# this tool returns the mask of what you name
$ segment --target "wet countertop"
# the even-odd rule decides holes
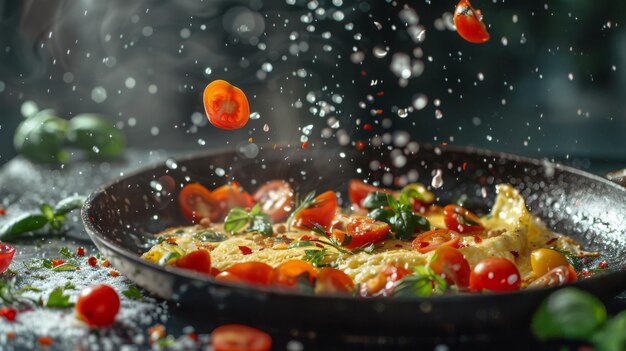
[[[66,287],[65,294],[74,302],[81,288],[98,283],[111,284],[121,296],[122,304],[115,323],[111,328],[91,331],[74,317],[73,308],[40,308],[19,312],[15,322],[9,322],[0,317],[0,350],[30,350],[41,346],[41,337],[50,338],[53,344],[45,348],[51,350],[145,350],[167,346],[182,350],[206,350],[208,343],[208,334],[226,316],[208,316],[199,320],[186,315],[175,306],[144,291],[139,299],[132,299],[120,294],[134,284],[122,276],[116,276],[115,267],[96,266],[92,267],[87,264],[87,257],[97,255],[97,250],[90,241],[80,221],[78,211],[74,211],[65,221],[63,230],[56,234],[44,234],[19,240],[13,245],[18,249],[10,269],[17,273],[17,286],[33,286],[37,291],[25,292],[25,296],[38,300],[40,296],[45,300],[52,290],[58,287]],[[185,152],[127,150],[124,159],[113,162],[96,162],[76,160],[63,166],[36,165],[18,156],[0,168],[0,207],[6,209],[6,215],[0,218],[0,227],[8,220],[25,213],[37,212],[42,203],[54,204],[65,197],[76,194],[86,195],[111,180],[143,167],[161,162],[169,158],[189,154]],[[463,335],[424,335],[416,331],[415,335],[399,336],[378,335],[376,331],[363,330],[362,335],[345,335],[339,330],[331,334],[297,330],[276,330],[269,326],[258,326],[272,334],[275,349],[294,351],[302,350],[389,349],[398,350],[405,349],[444,350],[521,348],[556,349],[560,344],[537,344],[527,330]],[[63,258],[58,251],[64,246],[74,253],[79,245],[86,249],[86,256],[71,259],[81,270],[57,273],[37,265],[42,258],[54,259]],[[163,325],[168,336],[163,342],[151,344],[147,329],[158,324]],[[626,308],[626,299],[616,298],[608,303],[609,312],[613,313]],[[612,165],[603,165],[601,172]],[[106,259],[100,256],[100,262]]]

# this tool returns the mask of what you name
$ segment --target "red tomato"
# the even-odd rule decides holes
[[[398,266],[392,263],[388,263],[377,275],[361,284],[359,293],[361,297],[380,296],[390,296],[392,295],[395,282],[412,273],[411,270]]]
[[[221,326],[213,330],[211,334],[211,341],[214,351],[268,351],[271,349],[272,341],[270,335],[258,329],[243,325],[237,324],[230,324]]]
[[[344,247],[352,249],[383,241],[389,233],[390,229],[389,224],[366,217],[353,217],[350,218],[346,227],[347,231],[347,234],[351,236],[351,241]],[[332,236],[340,243],[344,242],[346,233],[343,231],[335,229],[332,233]]]
[[[286,182],[282,180],[274,180],[260,187],[253,195],[254,201],[260,204],[263,212],[271,216],[274,223],[280,222],[286,219],[291,209],[293,198],[293,191],[290,185]]]
[[[315,293],[319,295],[347,294],[351,294],[354,288],[354,283],[351,278],[342,271],[334,268],[321,268],[318,272],[315,287]]]
[[[374,192],[378,192],[391,193],[391,190],[379,188],[365,183],[357,179],[352,179],[349,184],[348,192],[349,198],[352,203],[356,205],[361,206],[362,202],[367,196],[370,193]]]
[[[274,268],[264,263],[258,262],[244,262],[242,263],[237,263],[226,269],[223,273],[228,273],[233,275],[240,281],[255,285],[268,285],[270,282],[270,276]]]
[[[435,229],[418,235],[413,241],[412,244],[413,249],[421,253],[426,253],[434,250],[442,246],[448,246],[454,248],[459,248],[459,237],[458,233],[452,230],[442,229]]]
[[[471,270],[468,262],[461,252],[449,246],[440,246],[434,253],[435,257],[433,261],[430,262],[430,266],[434,272],[440,275],[450,284],[456,285],[459,290],[465,290],[469,285],[469,279]]]
[[[197,250],[189,253],[175,260],[173,264],[176,267],[194,271],[205,274],[210,275],[211,273],[211,259],[209,251],[202,249]]]
[[[443,211],[444,217],[444,222],[447,228],[464,234],[484,231],[484,227],[481,225],[480,220],[475,214],[464,208],[450,203],[449,205],[445,206]]]
[[[118,312],[120,305],[119,297],[113,288],[104,284],[99,284],[83,289],[79,294],[75,309],[78,317],[92,327],[102,327],[110,325],[113,323]]]
[[[498,292],[515,291],[520,289],[521,281],[520,273],[514,263],[504,258],[492,257],[484,260],[480,262],[475,266],[470,275],[470,289],[473,291],[481,291],[485,290],[489,291]]]
[[[468,0],[460,0],[456,8],[454,15],[454,21],[458,34],[464,39],[472,43],[483,43],[489,40],[490,36],[485,25],[482,21],[482,15],[480,10],[473,8]]]
[[[8,244],[4,243],[0,243],[0,274],[5,272],[8,268],[15,254],[16,249],[12,246]]]
[[[337,199],[335,193],[331,191],[328,191],[316,197],[311,205],[307,208],[303,209],[296,213],[294,220],[294,225],[296,228],[305,229],[308,227],[312,227],[316,224],[318,224],[327,230],[332,223],[334,217],[337,209]]]
[[[184,217],[193,222],[198,222],[204,218],[208,218],[215,223],[224,217],[225,213],[216,200],[211,196],[211,192],[203,186],[197,183],[194,183],[184,186],[179,195],[179,205],[184,216]]]
[[[223,129],[230,130],[239,129],[245,126],[248,121],[250,114],[249,105],[246,96],[241,89],[234,86],[223,80],[216,80],[207,85],[203,94],[203,100],[206,113],[209,120],[214,126]]]
[[[216,281],[225,282],[230,282],[241,283],[242,281],[241,279],[234,274],[226,271],[223,271],[214,276]]]
[[[542,288],[547,287],[560,286],[577,280],[577,275],[574,269],[569,264],[565,266],[560,266],[553,269],[538,278],[528,285],[528,288]]]
[[[315,268],[308,262],[301,260],[290,260],[282,263],[274,269],[270,275],[270,284],[286,287],[295,287],[298,278],[303,275],[306,275],[308,280],[313,283],[317,275]]]
[[[229,210],[236,207],[245,209],[254,206],[254,200],[250,194],[242,190],[238,183],[234,183],[232,184],[224,185],[215,189],[211,194],[212,198],[217,201],[219,208],[223,211],[224,217]],[[219,219],[223,221],[223,217]]]

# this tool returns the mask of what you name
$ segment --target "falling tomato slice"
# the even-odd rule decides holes
[[[293,191],[290,185],[286,182],[282,180],[273,180],[262,186],[253,194],[254,201],[260,204],[263,212],[269,214],[274,223],[278,223],[286,219],[291,209],[293,198]]]
[[[268,351],[271,349],[272,341],[270,335],[258,329],[243,325],[237,324],[230,324],[221,326],[213,330],[211,334],[211,341],[214,351]]]
[[[243,190],[238,183],[234,182],[234,183],[218,187],[211,193],[211,197],[217,202],[219,207],[224,215],[231,209],[236,207],[246,209],[251,207],[254,205],[254,201],[251,195]],[[223,216],[220,220],[224,220]]]
[[[210,191],[203,186],[197,183],[193,183],[185,186],[180,192],[178,199],[182,214],[190,221],[194,222],[198,222],[203,218],[208,218],[212,221],[215,222],[221,219],[225,213],[216,200],[212,196]]]
[[[467,41],[473,43],[483,43],[489,40],[490,36],[485,25],[482,21],[482,15],[480,10],[473,8],[468,0],[460,0],[457,6],[454,15],[454,21],[458,34]]]
[[[203,94],[203,100],[206,113],[209,120],[215,127],[227,130],[241,129],[248,121],[250,113],[249,106],[246,96],[242,90],[223,80],[216,80],[207,85]]]

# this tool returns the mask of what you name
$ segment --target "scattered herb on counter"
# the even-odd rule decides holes
[[[248,232],[257,232],[267,236],[273,236],[273,230],[271,216],[261,212],[261,206],[257,204],[252,207],[252,209],[248,212],[240,208],[235,208],[231,209],[225,219],[224,226],[224,230],[231,233],[235,233],[238,232],[248,225]]]
[[[398,200],[391,195],[379,192],[371,192],[363,201],[362,206],[370,211],[368,217],[388,223],[396,237],[400,239],[410,239],[416,231],[426,231],[430,230],[430,223],[425,217],[415,214],[409,199],[412,197],[417,197],[417,190],[410,188],[406,194],[402,193]]]
[[[39,230],[48,225],[51,231],[56,232],[60,231],[66,215],[73,210],[81,208],[86,197],[78,196],[72,196],[60,201],[55,207],[45,203],[40,206],[41,214],[26,214],[18,217],[8,222],[0,228],[0,240],[10,242],[20,238],[23,234]]]
[[[17,307],[22,308],[29,308],[33,307],[36,303],[36,301],[26,297],[22,296],[23,293],[29,291],[36,291],[34,287],[29,286],[19,289],[16,284],[16,280],[15,276],[7,276],[6,274],[0,277],[0,301],[3,306]]]
[[[64,287],[56,287],[50,294],[45,304],[45,307],[56,308],[64,308],[73,306],[74,304],[69,301],[70,297],[64,294]]]
[[[139,300],[142,298],[142,294],[140,290],[135,286],[130,286],[130,287],[122,292],[123,295],[130,299],[135,300]]]

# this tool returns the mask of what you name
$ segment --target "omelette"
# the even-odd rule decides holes
[[[352,206],[348,209],[334,208],[331,214],[319,212],[328,204],[309,198],[309,203],[298,203],[291,197],[283,200],[276,192],[255,197],[247,203],[239,201],[249,208],[235,208],[231,200],[222,211],[226,213],[224,221],[201,204],[197,206],[193,225],[168,229],[158,234],[158,242],[141,256],[145,259],[161,265],[172,265],[213,276],[218,280],[263,285],[312,285],[315,292],[337,293],[344,291],[363,296],[394,295],[394,291],[420,296],[449,292],[508,291],[526,288],[559,285],[576,280],[578,275],[570,259],[596,255],[582,250],[580,245],[569,237],[550,231],[539,218],[530,214],[520,193],[509,184],[496,185],[497,196],[489,214],[479,217],[459,206],[450,205],[443,208],[434,204],[434,195],[417,183],[399,193],[359,183],[362,200],[352,193],[354,185],[350,184]],[[199,252],[211,261],[201,268],[183,265],[187,256]],[[285,212],[278,215],[269,211],[278,204]],[[287,280],[289,274],[302,275],[310,279],[295,279]],[[241,274],[244,263],[250,263],[247,273]],[[334,193],[328,192],[319,196],[334,197]],[[261,268],[252,268],[252,262]],[[322,284],[323,278],[331,282]]]

